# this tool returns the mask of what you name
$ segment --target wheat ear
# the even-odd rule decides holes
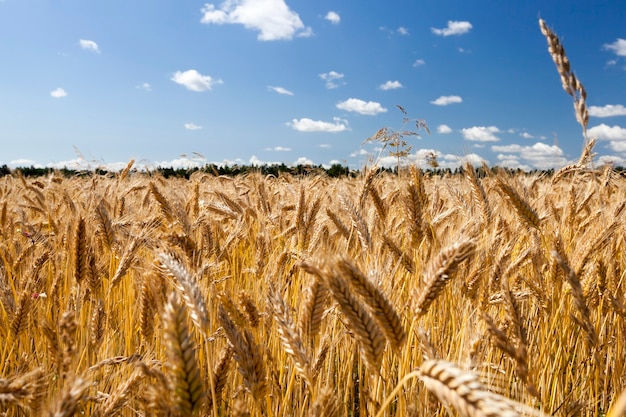
[[[385,338],[378,325],[359,301],[352,293],[350,288],[346,281],[337,273],[330,273],[326,275],[326,283],[333,297],[339,305],[342,312],[348,320],[348,322],[364,355],[365,362],[370,369],[377,373],[378,371],[385,345]]]
[[[419,372],[419,377],[429,391],[435,395],[442,403],[453,406],[461,416],[468,417],[517,417],[522,415],[516,409],[513,401],[488,391],[480,382],[476,375],[462,370],[452,363],[440,360],[430,360],[423,363]]]
[[[269,296],[269,301],[274,313],[275,320],[278,326],[278,330],[282,344],[285,350],[291,357],[299,374],[306,382],[308,386],[312,388],[311,368],[310,357],[302,338],[295,325],[290,312],[290,308],[282,297],[275,288],[270,287]]]
[[[426,273],[422,288],[417,291],[415,295],[414,309],[418,315],[425,315],[432,303],[439,295],[450,280],[453,274],[461,262],[468,258],[475,252],[476,245],[472,239],[463,239],[448,247],[443,249],[429,266]]]
[[[183,307],[178,304],[177,297],[174,292],[170,296],[163,315],[164,335],[168,361],[167,365],[170,371],[171,381],[175,395],[176,408],[182,416],[191,416],[199,410],[202,404],[205,393],[196,356],[195,342],[190,334],[187,322],[187,316]]]
[[[266,378],[266,372],[260,349],[254,341],[252,334],[246,330],[243,335],[238,327],[230,318],[223,305],[221,303],[218,308],[218,318],[233,349],[234,357],[239,366],[238,370],[243,377],[245,386],[252,395],[255,401],[259,401],[262,406],[265,400],[265,395],[267,391]]]
[[[338,261],[336,265],[337,270],[349,279],[352,286],[370,308],[376,321],[385,335],[392,349],[399,350],[406,340],[406,332],[402,324],[400,317],[389,300],[383,293],[380,288],[367,277],[351,262],[347,259],[343,258]]]
[[[209,324],[209,317],[204,295],[202,293],[196,281],[189,272],[173,255],[165,253],[161,253],[158,258],[163,271],[171,277],[177,291],[185,303],[190,313],[190,316],[197,328],[205,334],[208,334]]]

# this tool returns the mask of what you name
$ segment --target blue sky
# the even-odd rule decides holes
[[[560,167],[578,158],[583,142],[581,127],[576,122],[571,98],[564,92],[537,21],[541,16],[561,39],[576,75],[586,87],[590,112],[589,134],[600,139],[596,149],[600,163],[609,160],[626,166],[626,4],[623,0],[595,1],[477,1],[229,0],[225,2],[121,0],[0,0],[0,163],[14,166],[123,167],[132,157],[141,165],[178,167],[220,163],[346,164],[357,169],[372,160],[387,166],[395,163],[377,143],[362,143],[382,127],[402,130],[403,115],[395,106],[402,105],[411,118],[424,119],[431,133],[408,139],[413,148],[408,160],[425,167],[425,156],[435,152],[442,167],[455,167],[467,161],[524,169]]]

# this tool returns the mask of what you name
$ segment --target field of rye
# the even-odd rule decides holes
[[[0,410],[6,416],[134,415],[397,416],[456,415],[605,415],[626,386],[625,213],[626,180],[611,170],[554,177],[479,170],[467,166],[463,176],[431,176],[413,168],[397,176],[372,169],[355,178],[334,179],[320,175],[299,177],[250,175],[232,178],[196,173],[187,181],[124,171],[116,176],[26,178],[16,175],[0,178]]]

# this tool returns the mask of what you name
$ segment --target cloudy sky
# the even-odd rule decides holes
[[[541,16],[560,37],[575,73],[587,89],[590,114],[589,135],[598,137],[597,156],[626,165],[626,3],[621,0],[563,2],[555,0],[503,1],[469,1],[228,0],[224,2],[121,0],[0,0],[0,164],[12,166],[123,166],[132,158],[147,166],[203,165],[208,162],[249,164],[278,163],[347,164],[356,169],[371,161],[394,163],[376,142],[362,143],[380,129],[415,130],[415,124],[403,125],[403,115],[395,105],[402,105],[409,117],[425,121],[431,135],[420,129],[420,137],[407,137],[412,149],[409,160],[423,165],[427,156],[435,153],[442,167],[455,167],[467,160],[523,169],[559,167],[579,157],[584,139],[569,96],[564,92],[537,22]]]

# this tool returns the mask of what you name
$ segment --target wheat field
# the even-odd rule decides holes
[[[585,140],[580,160],[551,175],[516,173],[467,165],[460,175],[434,175],[411,167],[392,174],[372,166],[355,177],[331,178],[325,175],[264,175],[217,176],[198,171],[187,180],[131,171],[133,161],[117,175],[24,177],[18,172],[0,178],[0,414],[4,416],[399,416],[621,416],[626,409],[626,241],[626,180],[609,165],[593,168],[593,139],[587,139],[586,90],[572,72],[559,38],[539,20],[565,91],[573,98],[575,113]]]
[[[0,410],[6,415],[173,415],[364,416],[446,415],[448,410],[461,415],[604,415],[626,385],[624,219],[626,180],[607,167],[602,174],[580,173],[557,177],[467,169],[464,175],[434,176],[414,169],[395,175],[372,169],[355,178],[334,179],[320,175],[267,177],[256,174],[232,178],[196,173],[187,181],[125,171],[116,176],[24,178],[16,174],[0,179],[0,337]]]

